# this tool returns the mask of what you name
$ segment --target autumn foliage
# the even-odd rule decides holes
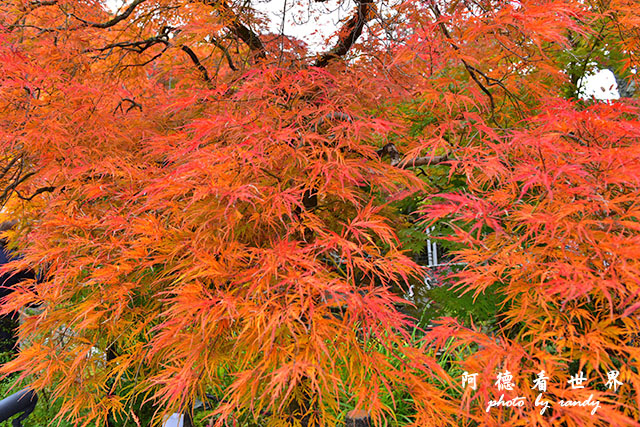
[[[214,402],[208,418],[219,425],[261,420],[269,425],[336,425],[349,407],[366,408],[378,425],[405,423],[396,417],[399,393],[411,397],[410,420],[414,425],[536,425],[547,426],[634,425],[640,414],[640,317],[640,110],[633,98],[604,103],[576,99],[582,79],[596,62],[633,81],[638,58],[640,23],[634,1],[399,1],[393,4],[358,1],[324,52],[311,53],[303,41],[268,31],[266,16],[250,6],[215,0],[133,0],[114,13],[96,0],[6,1],[0,5],[0,180],[5,217],[21,221],[7,236],[23,257],[7,268],[38,267],[40,283],[23,282],[3,304],[3,312],[23,311],[20,355],[0,369],[5,373],[18,372],[38,389],[50,390],[62,404],[60,414],[81,426],[140,421],[139,410],[151,408],[154,424],[173,411],[190,411],[197,399]],[[415,320],[401,312],[402,294],[425,274],[398,237],[402,227],[424,228],[435,223],[449,231],[438,237],[457,245],[456,262],[464,264],[441,282],[479,297],[489,289],[502,298],[495,329],[489,331],[454,319],[439,319],[430,331],[414,330]],[[595,414],[582,407],[557,405],[541,415],[531,383],[541,369],[551,378],[545,400],[585,400],[590,394],[602,403]],[[504,397],[526,396],[524,407],[486,409],[501,393],[493,387],[497,372],[511,371],[516,385]],[[478,372],[478,390],[461,387],[459,373]],[[571,389],[565,380],[583,370],[588,391]],[[434,166],[446,168],[445,181],[464,180],[457,188],[435,182]],[[614,369],[624,384],[615,392],[603,386]],[[421,201],[410,214],[397,207],[410,197]]]

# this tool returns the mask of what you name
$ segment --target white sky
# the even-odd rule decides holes
[[[351,15],[355,4],[352,0],[341,2],[337,0],[329,0],[322,3],[312,2],[302,5],[294,0],[278,0],[274,1],[258,1],[253,4],[256,9],[266,14],[271,20],[270,31],[278,35],[281,31],[286,35],[305,41],[312,52],[319,52],[325,50],[326,46],[331,46],[326,39],[332,35],[340,21]],[[617,86],[612,72],[608,70],[600,70],[594,74],[587,76],[581,84],[580,97],[586,99],[593,97],[599,100],[610,100],[619,98]],[[115,11],[127,0],[104,0],[108,8]],[[286,9],[286,18],[282,29],[282,13]]]
[[[312,2],[303,5],[294,0],[281,0],[276,2],[260,3],[256,5],[257,9],[271,17],[272,24],[270,30],[278,35],[281,31],[284,35],[294,37],[308,43],[311,51],[316,52],[323,50],[327,46],[326,39],[332,35],[336,30],[340,21],[352,15],[355,5],[352,0],[341,2],[334,0],[330,0],[322,3]],[[285,10],[286,18],[282,29],[282,17]]]
[[[251,3],[255,9],[266,14],[271,24],[269,30],[275,34],[280,34],[281,30],[283,34],[306,42],[312,52],[321,52],[328,45],[325,39],[331,36],[336,30],[340,21],[350,16],[353,12],[355,4],[353,0],[344,1],[336,0],[328,0],[321,3],[311,1],[303,5],[295,0],[258,1]],[[115,12],[127,0],[104,0],[108,8]],[[282,29],[282,14],[286,10],[286,18]]]

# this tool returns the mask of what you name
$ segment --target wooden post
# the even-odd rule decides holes
[[[353,410],[348,412],[345,419],[345,427],[372,427],[371,419],[369,413],[363,410]]]

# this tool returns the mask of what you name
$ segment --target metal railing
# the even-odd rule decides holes
[[[0,422],[3,422],[15,415],[22,413],[20,416],[12,420],[12,427],[22,427],[22,423],[34,410],[38,400],[36,392],[28,388],[25,388],[7,397],[0,401]]]

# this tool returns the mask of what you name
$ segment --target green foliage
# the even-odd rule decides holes
[[[497,284],[489,288],[475,297],[472,293],[467,293],[463,294],[462,290],[449,286],[437,286],[426,291],[427,295],[434,303],[425,308],[424,315],[426,319],[434,319],[441,316],[448,317],[456,317],[466,325],[474,324],[481,327],[486,330],[490,330],[494,328],[496,323],[496,317],[500,312],[500,308],[504,297],[500,294]]]

